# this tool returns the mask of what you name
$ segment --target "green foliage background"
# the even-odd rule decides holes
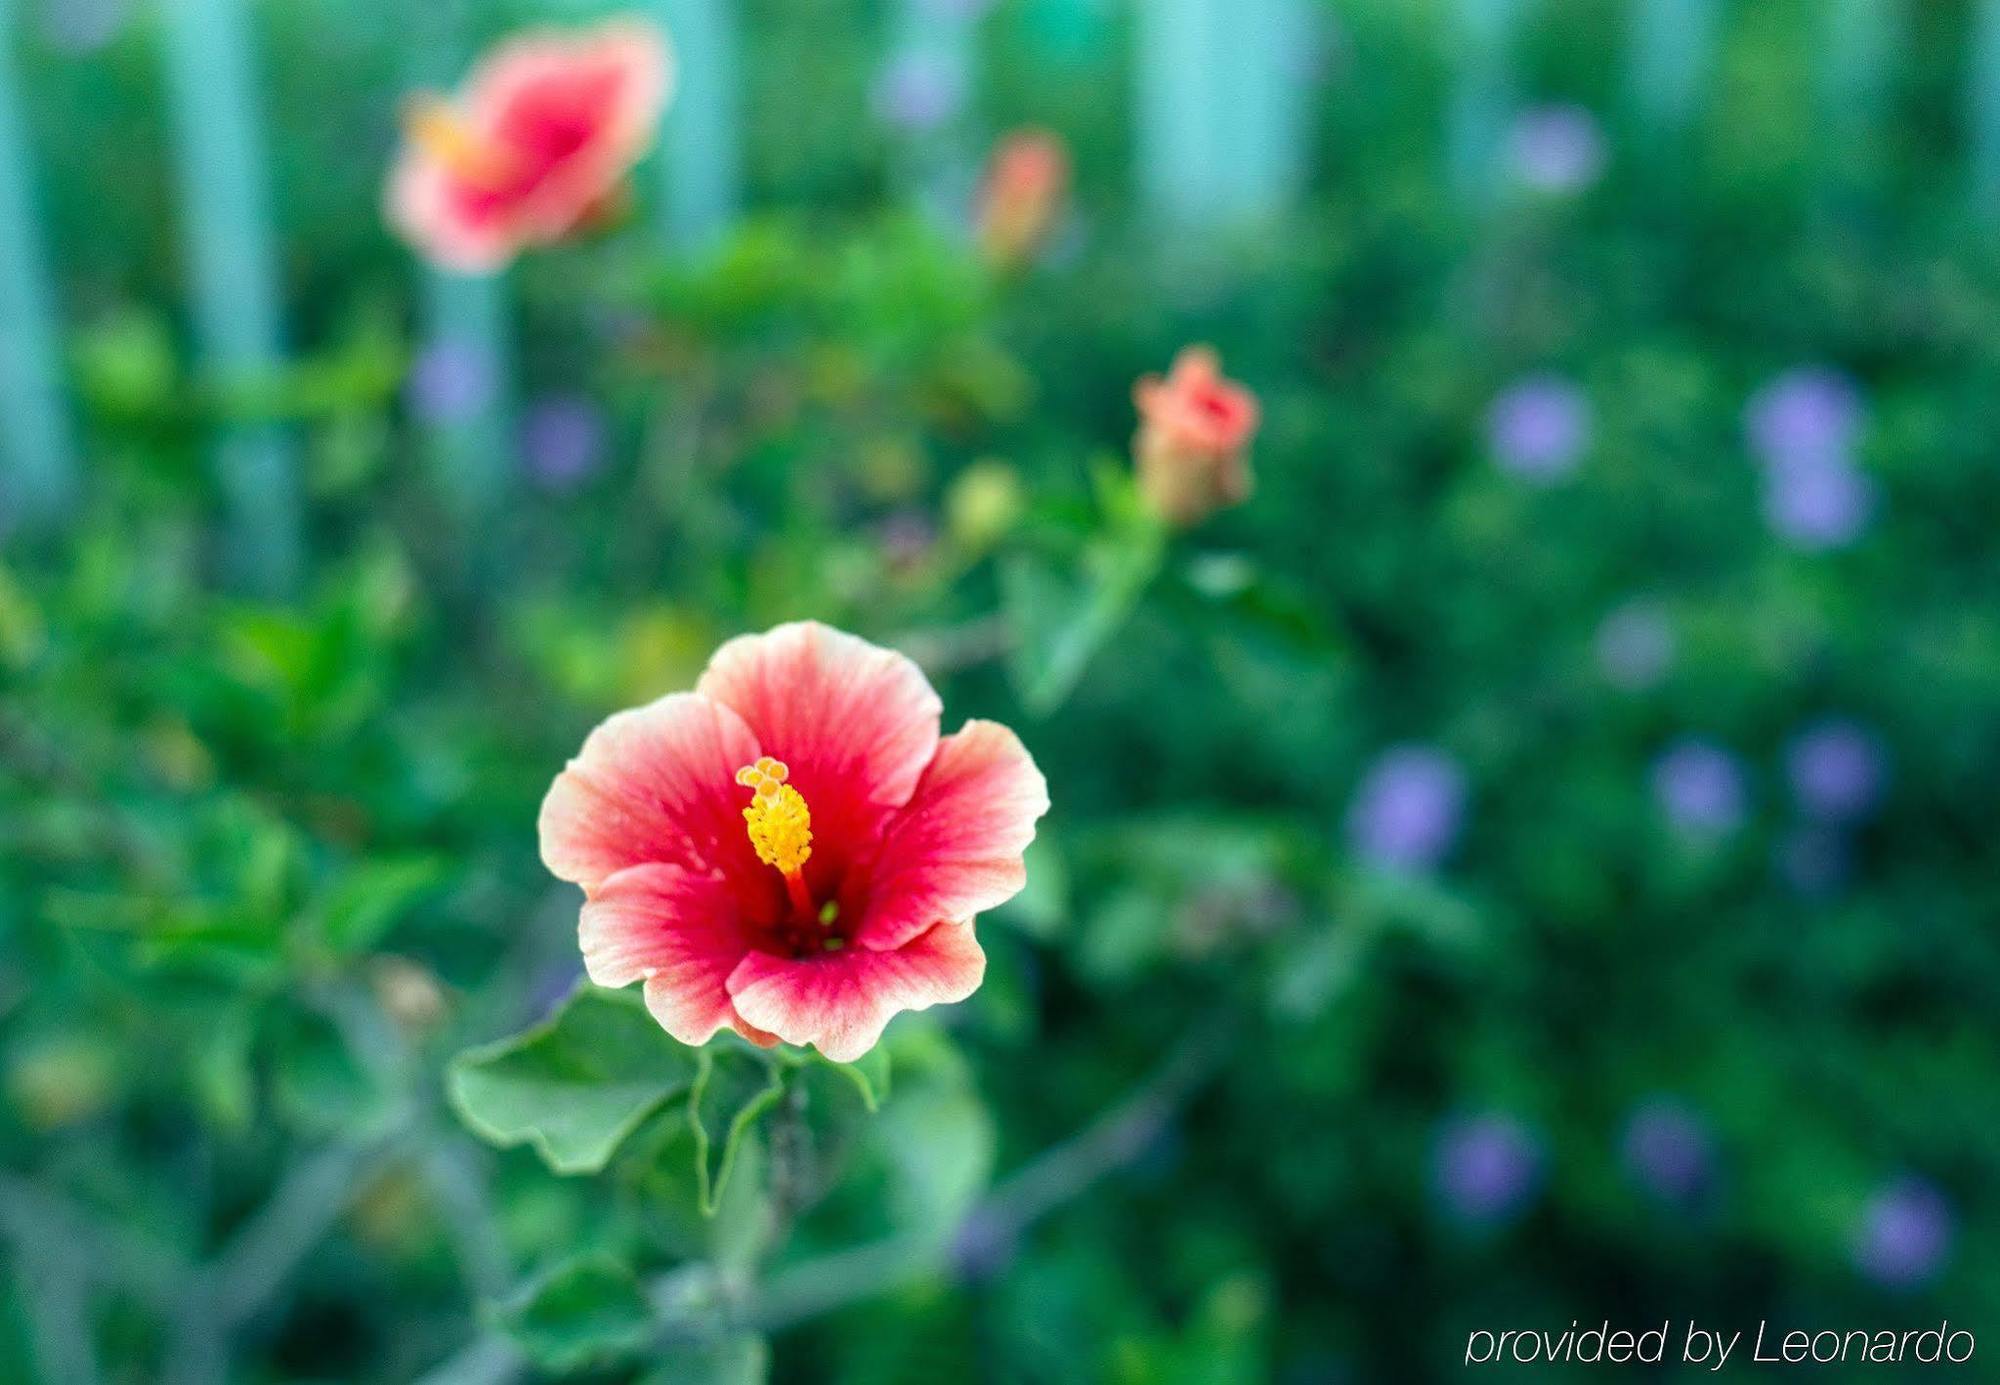
[[[406,1381],[438,1366],[589,1380],[915,1380],[1350,1381],[1451,1376],[1470,1328],[1612,1322],[2000,1328],[1995,1098],[2000,872],[1991,826],[2000,761],[1999,468],[2000,295],[1990,233],[1965,208],[1962,5],[1915,11],[1885,113],[1857,144],[1820,139],[1806,4],[1731,9],[1699,128],[1664,149],[1620,119],[1617,6],[1550,4],[1517,55],[1523,88],[1608,113],[1607,176],[1573,199],[1505,191],[1483,208],[1445,188],[1439,137],[1450,72],[1440,15],[1375,0],[1343,5],[1317,110],[1311,194],[1278,223],[1206,236],[1161,228],[1131,200],[1127,26],[1053,37],[1035,0],[997,7],[963,147],[1029,119],[1063,131],[1080,170],[1074,216],[1045,262],[1016,277],[986,271],[954,228],[909,210],[913,152],[869,114],[887,16],[864,3],[750,4],[744,104],[752,215],[712,254],[662,257],[643,220],[516,272],[524,391],[583,391],[609,418],[607,464],[572,492],[521,484],[477,517],[452,500],[401,389],[417,333],[411,268],[375,218],[400,81],[392,14],[323,2],[258,9],[296,366],[249,397],[208,388],[191,367],[150,34],[143,20],[85,56],[21,42],[88,454],[87,503],[57,534],[9,536],[0,570],[0,1379]],[[697,1061],[612,1008],[584,1052],[636,1086],[630,1135],[574,1176],[468,1134],[452,1056],[544,1019],[575,977],[574,898],[538,865],[534,812],[552,774],[606,712],[687,685],[723,637],[805,615],[899,645],[931,669],[949,710],[1017,726],[1052,784],[1027,894],[981,923],[990,979],[965,1006],[892,1025],[884,1090],[807,1063],[751,1118],[714,1218],[701,1216],[695,1145],[773,1080],[742,1050]],[[1253,502],[1169,543],[1129,610],[1119,583],[1153,564],[1122,481],[1132,379],[1209,340],[1264,404]],[[1766,530],[1741,415],[1756,387],[1797,362],[1834,363],[1861,384],[1878,519],[1851,548],[1801,554]],[[310,496],[310,575],[295,599],[252,600],[227,585],[204,437],[246,411],[278,415],[300,440]],[[1802,897],[1775,863],[1797,819],[1782,768],[1787,738],[1825,714],[1856,716],[1880,734],[1894,771],[1838,893]],[[1413,739],[1447,749],[1470,780],[1463,837],[1433,877],[1387,876],[1351,854],[1343,818],[1374,756]],[[1482,418],[1498,389],[1542,367],[1569,373],[1592,399],[1594,438],[1574,478],[1535,489],[1494,467]],[[1546,1174],[1517,1220],[1468,1228],[1436,1196],[1433,1149],[1450,1120],[1506,1111],[1539,1136]],[[1934,1283],[1891,1294],[1856,1271],[1851,1247],[1873,1193],[1907,1173],[1944,1191],[1957,1231]],[[1696,1110],[1715,1137],[1715,1184],[1692,1211],[1650,1199],[1619,1159],[1627,1115],[1660,1092]],[[1687,733],[1729,745],[1748,775],[1748,822],[1715,843],[1675,833],[1649,788],[1654,759]],[[1678,653],[1657,689],[1614,689],[1592,654],[1600,621],[1635,596],[1668,614]],[[502,1073],[510,1093],[576,1077],[561,1053]]]

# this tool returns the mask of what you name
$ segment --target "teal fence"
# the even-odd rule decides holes
[[[1101,100],[1129,105],[1134,192],[1165,234],[1255,224],[1284,213],[1311,176],[1318,103],[1338,99],[1341,65],[1367,61],[1343,0],[1024,0],[995,9],[977,0],[897,0],[879,41],[962,98],[981,81],[981,32],[994,22],[1027,25],[1062,59],[1130,66],[1130,90],[1105,87]],[[275,0],[166,0],[123,16],[157,50],[170,137],[162,151],[180,210],[188,312],[203,394],[245,401],[210,447],[234,571],[247,590],[283,591],[299,578],[303,549],[299,447],[281,423],[258,420],[259,389],[285,361],[288,316],[271,205],[266,109],[271,76],[256,43]],[[39,122],[23,81],[24,63],[52,42],[43,30],[66,0],[44,0],[37,28],[20,0],[0,0],[0,498],[0,521],[13,528],[57,525],[88,484],[90,445],[66,384],[63,294],[37,197],[48,170]],[[678,88],[654,166],[657,237],[670,253],[697,253],[721,236],[743,208],[748,89],[758,75],[735,0],[633,0],[669,28],[677,52]],[[432,463],[455,508],[474,520],[502,499],[513,475],[513,292],[507,276],[469,280],[412,267],[421,348],[477,362],[487,386],[449,416],[428,420]],[[1544,7],[1533,0],[1440,0],[1408,9],[1407,23],[1429,25],[1451,77],[1438,118],[1440,162],[1451,184],[1475,210],[1492,195],[1509,124],[1528,101],[1517,58],[1522,32]],[[1718,31],[1748,11],[1724,0],[1626,0],[1623,90],[1634,129],[1665,141],[1687,138],[1712,94]],[[1917,0],[1832,0],[1812,7],[1813,98],[1829,138],[1865,147],[1877,139],[1895,98],[1896,68]],[[1968,195],[1983,214],[2000,215],[2000,0],[1976,0],[1965,63]],[[468,21],[495,15],[471,0],[413,7],[391,30],[411,30],[410,86],[452,81],[487,36]],[[962,115],[913,157],[912,193],[935,200],[964,197],[986,138]]]

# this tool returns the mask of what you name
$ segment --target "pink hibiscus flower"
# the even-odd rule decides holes
[[[697,1046],[728,1026],[757,1044],[810,1044],[837,1062],[866,1054],[896,1012],[963,1000],[979,986],[986,965],[971,919],[1017,894],[1026,879],[1022,856],[1049,801],[1043,777],[1014,733],[993,722],[969,721],[954,735],[940,737],[941,702],[920,670],[905,656],[810,621],[728,641],[717,651],[695,688],[609,717],[556,779],[541,809],[542,858],[553,873],[585,888],[579,936],[589,976],[613,988],[643,979],[646,1004],[664,1028],[682,1042]]]
[[[1134,445],[1140,493],[1161,517],[1177,525],[1193,525],[1215,510],[1247,499],[1253,485],[1246,452],[1260,420],[1257,401],[1250,391],[1222,376],[1218,354],[1206,346],[1189,346],[1178,353],[1167,377],[1145,376],[1135,385],[1134,398],[1141,419]]]
[[[992,263],[1010,267],[1028,260],[1044,242],[1060,216],[1070,183],[1070,163],[1067,147],[1059,136],[1045,130],[1025,129],[1010,133],[996,145],[981,185],[976,216],[977,237],[983,252]]]
[[[389,219],[420,252],[443,267],[476,274],[503,267],[522,247],[554,243],[602,212],[621,190],[626,174],[650,146],[671,85],[671,57],[662,34],[637,18],[617,18],[580,33],[539,31],[508,40],[484,59],[455,98],[424,96],[413,102],[406,120],[407,142],[388,183]]]

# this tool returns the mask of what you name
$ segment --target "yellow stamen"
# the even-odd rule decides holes
[[[505,181],[514,167],[513,155],[472,127],[449,102],[432,94],[413,99],[406,108],[403,125],[410,140],[454,176],[467,182],[491,186]]]
[[[784,782],[790,773],[783,763],[767,756],[737,771],[736,783],[753,790],[753,800],[743,811],[749,838],[760,860],[782,872],[794,908],[802,918],[814,917],[816,913],[803,878],[802,867],[810,855],[812,838],[810,812],[800,791]]]

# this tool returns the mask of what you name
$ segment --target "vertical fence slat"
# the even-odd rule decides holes
[[[162,8],[165,67],[175,135],[193,316],[204,367],[214,383],[226,390],[267,376],[280,364],[281,346],[277,268],[250,32],[243,0],[174,0]],[[301,562],[300,503],[295,447],[282,426],[249,422],[225,429],[217,459],[228,511],[231,559],[241,579],[262,592],[280,592],[295,583]]]
[[[1629,85],[1631,105],[1642,129],[1654,137],[1676,138],[1693,125],[1703,94],[1717,30],[1717,0],[1635,0],[1632,22]]]
[[[1233,215],[1258,216],[1278,210],[1291,200],[1304,182],[1307,144],[1305,90],[1311,38],[1307,14],[1297,0],[1239,0],[1231,41],[1220,54],[1226,61],[1227,84],[1223,93],[1225,202]]]
[[[677,91],[663,129],[664,231],[671,245],[699,248],[722,234],[737,215],[741,202],[738,83],[738,37],[732,0],[656,0],[658,15],[668,31],[677,57]]]
[[[426,420],[432,465],[459,516],[472,524],[493,511],[506,492],[515,469],[516,447],[513,379],[514,359],[509,283],[504,275],[464,276],[430,268],[425,273],[425,318],[430,347],[448,354],[456,369],[473,371],[480,379],[467,400]]]
[[[962,205],[970,184],[972,157],[966,145],[961,108],[973,90],[976,19],[971,6],[941,5],[934,0],[903,0],[898,7],[892,38],[892,62],[920,71],[942,91],[951,92],[958,107],[937,129],[921,131],[905,143],[902,176],[942,225],[962,221]]]
[[[59,339],[32,183],[32,160],[14,56],[15,14],[11,0],[0,0],[0,529],[48,522],[65,509],[75,485],[73,440],[62,393]]]
[[[1499,163],[1506,129],[1516,98],[1511,47],[1519,17],[1519,0],[1455,0],[1456,29],[1451,38],[1458,58],[1447,133],[1447,176],[1454,190],[1469,201],[1483,203],[1499,183]]]
[[[419,369],[431,374],[432,392],[447,398],[429,400],[422,413],[431,468],[458,517],[472,526],[492,512],[506,492],[515,469],[514,362],[510,283],[506,273],[470,276],[424,266],[420,314],[427,348]],[[432,0],[421,13],[411,52],[410,77],[419,88],[444,91],[461,81],[473,58],[468,8],[464,0]]]
[[[1149,0],[1137,12],[1137,169],[1142,197],[1153,213],[1182,224],[1247,218],[1278,210],[1296,188],[1304,165],[1304,13],[1293,0]]]
[[[1902,37],[1898,0],[1830,0],[1824,11],[1826,26],[1817,38],[1818,61],[1815,85],[1815,116],[1831,157],[1826,164],[1824,193],[1838,202],[1857,193],[1884,164],[1884,139],[1891,110],[1896,63]]]
[[[1975,209],[1986,218],[2000,220],[2000,0],[1979,0],[1974,25],[1970,68],[1971,184]]]
[[[1136,150],[1141,193],[1151,211],[1174,223],[1198,220],[1209,210],[1208,181],[1218,160],[1217,132],[1212,119],[1214,71],[1210,41],[1214,0],[1153,0],[1139,7],[1136,16],[1136,56],[1138,137]]]

